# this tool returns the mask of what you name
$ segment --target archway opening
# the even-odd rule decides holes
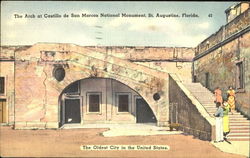
[[[128,86],[116,80],[108,78],[87,78],[80,80],[76,81],[67,86],[62,92],[59,98],[60,110],[60,126],[67,124],[107,123],[156,123],[157,121],[155,116],[152,110],[148,104],[140,95],[140,94]]]

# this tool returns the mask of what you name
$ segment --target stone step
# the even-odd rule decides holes
[[[217,110],[217,108],[213,106],[212,108],[212,106],[206,107],[208,106],[203,106],[208,109],[212,109]]]
[[[216,110],[212,110],[206,109],[207,112],[211,114],[213,114],[217,111]]]
[[[184,85],[188,88],[193,89],[201,89],[209,91],[208,89],[200,85]]]
[[[207,111],[214,112],[218,111],[216,110],[218,109],[210,109],[206,107],[204,107]]]
[[[197,82],[189,82],[191,83],[186,82],[183,84],[188,85],[201,85],[201,83]]]
[[[230,124],[230,126],[242,126],[240,125],[244,126],[247,125],[245,126],[250,126],[250,123],[249,122],[239,123],[229,122]]]
[[[208,113],[212,115],[215,114],[216,110],[207,110]]]
[[[246,139],[250,140],[250,136],[239,135],[235,135],[233,136],[229,136],[226,138],[230,139],[234,139],[232,138],[237,139]]]
[[[244,117],[229,117],[229,120],[232,121],[246,120],[248,119]]]
[[[206,104],[209,103],[207,104],[211,103],[209,104],[213,103],[213,100],[211,99],[201,99],[196,97],[196,98],[200,103],[204,104],[204,103]],[[215,106],[215,105],[214,104],[214,106]]]
[[[207,110],[207,111],[210,115],[214,115],[216,111]]]
[[[214,96],[214,94],[205,89],[199,89],[202,91],[199,93],[194,90],[198,90],[194,88],[193,89],[191,88],[187,88],[194,93],[198,95],[209,96]],[[192,91],[192,90],[193,90],[194,91]]]
[[[210,103],[206,103],[202,105],[204,106],[213,107],[216,107],[216,104],[212,101]]]
[[[213,94],[206,91],[197,90],[199,91],[195,90],[190,90],[192,94],[199,97],[210,98],[214,99],[215,98]]]
[[[201,102],[204,104],[212,104],[213,102],[213,100],[212,99],[208,100],[202,99],[196,97],[197,101],[198,99],[200,103]],[[215,104],[214,103],[214,105],[215,105]]]
[[[212,99],[202,99],[195,97],[198,101],[204,105],[205,104],[212,104],[213,103]],[[214,103],[214,108],[216,106]]]
[[[250,134],[248,133],[229,133],[227,137],[229,138],[230,136],[230,138],[235,137],[250,137]]]
[[[248,121],[247,118],[243,117],[245,116],[239,115],[232,115],[234,116],[229,116],[229,121],[232,122],[246,121],[247,122]],[[211,111],[207,110],[208,114],[209,114],[214,117],[214,115],[216,111]]]
[[[228,138],[228,141],[249,141],[249,138]]]
[[[197,89],[204,88],[202,86],[198,85],[188,85],[184,84],[185,87],[192,89]]]
[[[229,115],[229,118],[241,118],[242,117],[243,118],[245,116],[241,115]]]
[[[203,107],[207,110],[212,111],[217,111],[217,108],[213,107]]]
[[[203,107],[208,111],[214,112],[217,111],[217,108],[211,107]]]
[[[212,109],[211,111],[211,109],[207,109],[205,108],[208,113],[209,113],[213,114],[217,111]]]
[[[229,122],[236,122],[245,121],[249,121],[247,119],[243,117],[244,118],[229,118]]]
[[[207,112],[212,115],[216,113],[216,110],[210,110],[206,109]]]
[[[230,126],[230,130],[250,130],[250,128],[248,127],[234,127]]]
[[[250,130],[238,130],[230,129],[230,133],[250,133]]]
[[[209,90],[204,87],[198,86],[186,86],[186,88],[194,90],[198,90],[207,91],[211,93]]]
[[[217,109],[218,108],[214,106],[216,105],[212,106],[204,106],[205,108],[209,107],[207,108],[213,108]],[[205,105],[203,103],[199,101],[201,103],[199,104]]]
[[[236,124],[230,124],[230,128],[233,127],[231,128],[236,127],[243,127],[241,128],[245,127],[249,127],[249,125],[247,124],[240,124],[234,125]]]
[[[189,91],[195,95],[201,96],[201,94],[205,95],[212,96],[212,94],[204,89],[200,89],[188,88]]]
[[[207,94],[207,92],[200,93],[192,92],[194,96],[201,98],[208,99],[213,99],[214,101],[215,97],[212,95]]]
[[[208,104],[212,102],[210,101],[201,101],[198,99],[197,99],[202,105],[204,104]]]
[[[186,88],[192,91],[196,91],[207,92],[208,91],[209,92],[206,88],[202,87],[192,86],[186,86]]]
[[[187,87],[192,88],[206,88],[204,87],[200,84],[183,84]]]
[[[229,115],[241,115],[241,114],[237,112],[238,113],[231,114],[230,112]]]
[[[201,96],[199,91],[199,93],[191,92],[195,97],[203,99],[208,99],[212,101],[216,100],[215,99],[214,96],[210,95],[212,96],[208,95],[210,96],[203,96],[206,95],[207,95],[207,92],[203,92],[205,93],[202,95]]]
[[[229,133],[228,136],[250,136],[250,133]]]
[[[243,119],[243,120],[247,120],[248,119],[241,115],[229,115],[229,119],[230,121],[236,121],[237,119]],[[236,119],[236,120],[235,119]]]
[[[196,99],[198,99],[200,101],[207,102],[204,104],[214,104],[215,106],[214,102],[214,98],[204,98],[197,96],[194,95]]]
[[[211,97],[214,98],[214,94],[209,91],[205,89],[191,89],[190,91],[196,95],[201,96],[207,97]]]
[[[230,121],[230,123],[238,123],[236,124],[245,123],[249,123],[250,126],[250,121],[248,120],[243,120],[241,121]]]

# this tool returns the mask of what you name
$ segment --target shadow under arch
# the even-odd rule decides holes
[[[59,114],[59,127],[63,126],[65,123],[71,123],[67,121],[67,114],[70,110],[66,107],[71,106],[70,103],[67,103],[67,100],[75,100],[75,104],[80,104],[78,109],[80,110],[80,121],[76,123],[85,123],[84,116],[87,112],[83,109],[86,104],[87,95],[86,92],[89,91],[97,92],[99,90],[95,90],[95,88],[98,89],[99,84],[104,84],[105,90],[101,91],[101,93],[104,93],[106,97],[106,101],[103,105],[111,104],[112,108],[117,107],[117,97],[120,94],[131,94],[129,99],[130,105],[129,114],[134,116],[137,121],[133,123],[156,123],[157,119],[154,113],[151,108],[143,97],[139,93],[129,86],[117,80],[112,78],[96,77],[90,77],[81,79],[72,82],[63,89],[58,98]],[[107,96],[110,92],[112,97],[111,102],[108,101]],[[86,86],[85,82],[96,83],[96,84]],[[79,114],[75,108],[75,112],[79,115]],[[117,87],[113,88],[114,84]],[[114,95],[113,93],[118,94],[118,95]],[[118,87],[118,89],[114,89]]]

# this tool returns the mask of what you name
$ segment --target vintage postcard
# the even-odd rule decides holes
[[[0,68],[0,157],[137,157],[206,158],[249,158],[250,128],[250,2],[216,2],[142,1],[138,2],[134,1],[1,1],[1,35]]]

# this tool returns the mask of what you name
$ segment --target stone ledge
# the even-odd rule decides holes
[[[53,129],[58,128],[58,122],[15,122],[14,127],[14,129]]]
[[[59,128],[59,123],[57,122],[47,122],[45,126],[46,129],[57,128]]]
[[[14,125],[14,129],[22,129],[22,128],[27,126],[27,123],[25,122],[15,122]]]
[[[157,124],[158,127],[169,127],[169,122],[167,121],[158,121]]]
[[[37,128],[45,128],[45,124],[47,123],[43,122],[27,122],[27,123],[26,127]]]

